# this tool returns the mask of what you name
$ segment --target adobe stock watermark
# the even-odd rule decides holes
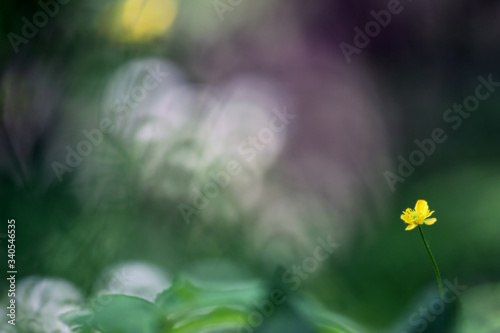
[[[444,143],[449,138],[445,130],[439,127],[431,131],[430,137],[422,140],[417,139],[413,140],[417,148],[410,152],[407,158],[400,155],[397,158],[400,163],[397,168],[397,174],[390,171],[385,171],[383,175],[391,191],[394,192],[396,183],[402,183],[413,174],[417,167],[421,165],[425,162],[426,158],[431,156],[436,150],[438,144]],[[474,111],[478,109],[482,101],[486,100],[495,92],[495,88],[500,87],[500,82],[494,82],[491,74],[486,78],[480,75],[476,78],[479,82],[475,89],[474,93],[464,98],[462,104],[454,103],[451,108],[446,109],[443,114],[443,121],[451,126],[452,130],[456,131],[460,128],[464,119],[468,119]]]
[[[165,77],[170,74],[161,71],[158,64],[156,70],[148,66],[145,69],[147,72],[141,84],[132,88],[129,95],[122,94],[122,99],[115,100],[116,104],[112,111],[120,116],[115,119],[108,117],[102,118],[99,123],[99,127],[89,131],[84,129],[81,133],[86,139],[79,141],[75,148],[68,145],[65,148],[67,152],[65,160],[66,164],[56,161],[51,162],[52,169],[61,183],[64,173],[70,173],[82,163],[85,157],[89,156],[92,152],[94,148],[102,143],[105,134],[112,134],[116,132],[118,128],[116,120],[120,121],[130,114],[131,111],[136,108],[138,103],[144,100],[150,92],[159,86]]]
[[[191,205],[184,203],[179,203],[178,208],[186,224],[190,224],[192,217],[198,214],[209,205],[210,201],[218,196],[230,183],[232,177],[239,175],[243,169],[241,163],[236,159],[232,159],[227,162],[224,169],[216,171],[211,171],[207,174],[211,180],[207,182],[199,189],[194,187],[191,192]],[[297,116],[287,112],[285,107],[282,112],[276,109],[271,110],[274,115],[269,121],[269,126],[261,129],[255,136],[250,136],[245,140],[238,144],[237,151],[240,156],[245,162],[250,163],[256,157],[258,152],[263,150],[275,140],[275,134],[284,131],[289,122]]]
[[[458,298],[468,287],[465,285],[460,285],[457,278],[455,278],[453,283],[447,280],[443,281],[445,286],[442,297],[433,299],[428,303],[428,307],[419,307],[418,311],[413,312],[409,317],[409,322],[411,326],[415,327],[416,332],[420,333],[424,332],[428,325],[436,320],[437,317],[443,313],[447,305],[455,302]],[[400,332],[403,333],[409,333],[407,332]]]
[[[245,0],[213,0],[212,3],[217,14],[220,20],[220,21],[224,21],[224,14],[227,12],[231,12]]]
[[[304,258],[300,264],[294,265],[283,273],[282,280],[286,289],[291,291],[295,291],[299,289],[302,281],[307,280],[319,267],[321,262],[326,261],[341,245],[335,242],[330,234],[326,239],[319,237],[317,239],[318,246],[314,250],[311,256]],[[239,326],[237,333],[252,333],[263,324],[266,319],[271,317],[275,312],[276,308],[280,305],[284,304],[287,300],[286,292],[280,289],[273,289],[267,298],[261,301],[254,302],[255,310],[249,313],[244,323]]]
[[[374,18],[374,20],[367,22],[364,27],[364,31],[356,25],[353,29],[355,34],[352,45],[342,41],[339,46],[348,64],[352,62],[351,58],[353,54],[360,54],[362,50],[370,44],[372,38],[376,37],[381,33],[382,29],[386,27],[390,24],[393,15],[399,14],[403,11],[404,7],[401,5],[400,0],[388,0],[386,9],[383,9],[377,12],[373,10],[370,11],[370,15]]]
[[[20,31],[20,35],[13,32],[8,32],[7,37],[16,55],[19,51],[19,46],[22,44],[26,44],[38,34],[39,30],[45,27],[49,23],[49,18],[53,18],[59,13],[60,5],[67,5],[72,0],[47,0],[49,1],[39,0],[38,5],[41,9],[34,14],[30,20],[24,15],[21,20],[24,23]]]

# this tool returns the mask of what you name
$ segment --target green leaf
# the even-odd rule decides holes
[[[65,314],[60,318],[74,330],[78,328],[83,330],[91,328],[104,333],[156,333],[162,331],[168,332],[168,324],[162,311],[154,304],[141,298],[124,295],[104,295],[93,298],[86,309],[72,311]]]

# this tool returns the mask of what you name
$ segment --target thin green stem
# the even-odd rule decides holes
[[[421,237],[426,248],[433,265],[435,272],[438,284],[441,297],[443,297],[444,296],[442,282],[441,276],[439,270],[439,269],[434,258],[432,254],[429,246],[427,242],[422,229],[420,225],[418,225],[418,228],[420,232]]]

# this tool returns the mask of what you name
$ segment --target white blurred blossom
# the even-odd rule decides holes
[[[140,262],[126,262],[107,268],[96,281],[94,288],[95,293],[100,295],[105,294],[122,294],[139,297],[153,302],[157,294],[168,288],[171,284],[170,278],[158,267],[148,263]]]
[[[83,297],[80,291],[73,285],[65,280],[32,276],[23,279],[17,282],[16,301],[16,328],[18,332],[24,332],[43,333],[50,332],[69,333],[72,331],[58,318],[63,314],[69,311],[77,309],[83,305]],[[5,311],[9,299],[5,298],[2,302],[0,313],[2,322],[0,326],[2,332],[12,332],[7,329],[10,325],[3,322],[7,317]]]

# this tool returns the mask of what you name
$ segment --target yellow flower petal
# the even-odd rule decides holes
[[[417,225],[418,224],[411,224],[407,226],[405,230],[410,230],[414,229]]]
[[[421,215],[425,215],[424,216],[428,213],[429,210],[427,202],[424,200],[418,200],[415,206],[415,210]]]
[[[432,218],[428,219],[425,219],[424,222],[425,224],[430,225],[434,224],[437,220],[436,218]]]

